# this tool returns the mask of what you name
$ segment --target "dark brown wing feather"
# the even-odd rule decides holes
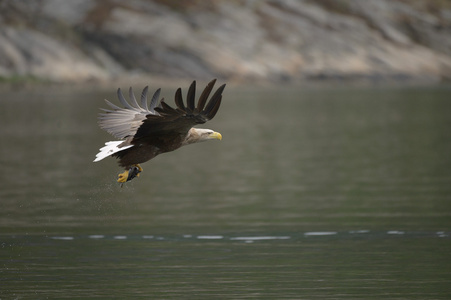
[[[194,82],[190,85],[187,95],[187,108],[188,106],[187,112],[192,113],[194,112],[195,98],[196,81],[192,81]]]
[[[217,112],[220,106],[222,98],[222,93],[225,87],[225,84],[219,87],[207,103],[207,100],[212,90],[216,80],[212,80],[206,87],[202,93],[198,101],[197,107],[195,107],[195,91],[196,85],[195,81],[191,84],[187,94],[187,105],[184,104],[181,89],[178,89],[175,94],[175,103],[178,108],[173,108],[162,99],[159,106],[154,109],[159,115],[148,114],[134,136],[134,140],[160,135],[184,134],[188,132],[190,128],[197,124],[202,124],[213,118]]]
[[[205,106],[207,100],[213,88],[216,81],[216,78],[209,83],[208,84],[204,90],[199,98],[197,107],[197,111],[202,111]]]
[[[185,106],[183,102],[182,91],[181,93],[181,88],[178,88],[175,95],[175,102],[177,106],[181,111],[185,111],[186,110]]]
[[[201,113],[201,114],[205,114],[205,115],[207,119],[211,119],[214,117],[218,110],[222,99],[222,93],[225,87],[225,84],[221,86],[218,89],[211,98],[205,108]]]

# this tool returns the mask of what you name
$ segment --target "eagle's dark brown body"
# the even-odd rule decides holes
[[[160,154],[173,151],[179,148],[183,145],[182,143],[186,136],[187,135],[173,134],[171,135],[166,135],[156,136],[134,140],[130,143],[134,145],[134,146],[125,150],[116,153],[111,156],[118,158],[119,159],[118,164],[128,170],[132,165],[143,163],[148,161]]]

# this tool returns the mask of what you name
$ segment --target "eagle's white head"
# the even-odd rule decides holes
[[[186,145],[214,139],[218,140],[222,140],[222,135],[218,132],[212,131],[214,130],[209,129],[191,128],[188,133],[187,137],[183,143],[183,145]]]

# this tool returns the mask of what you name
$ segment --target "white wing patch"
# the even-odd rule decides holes
[[[100,148],[100,153],[96,154],[96,158],[93,162],[97,162],[113,154],[126,149],[133,147],[133,145],[129,145],[118,148],[120,147],[117,147],[125,141],[109,141],[111,142],[106,142],[104,147]]]

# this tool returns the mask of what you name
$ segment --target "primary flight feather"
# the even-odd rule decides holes
[[[99,126],[120,140],[107,142],[96,156],[95,163],[109,156],[117,157],[119,164],[126,171],[118,175],[118,182],[124,183],[139,175],[142,169],[139,164],[147,161],[162,153],[173,151],[183,146],[203,141],[216,139],[222,140],[221,134],[209,129],[194,128],[193,126],[204,123],[212,119],[219,109],[225,84],[221,85],[208,100],[217,79],[209,82],[198,99],[196,107],[195,100],[196,81],[192,82],[187,93],[186,106],[183,100],[181,88],[177,89],[175,96],[176,109],[165,103],[164,98],[158,101],[161,89],[156,90],[149,104],[147,99],[148,87],[145,87],[141,95],[140,104],[136,99],[131,87],[129,90],[129,102],[125,98],[120,88],[116,93],[123,108],[105,100],[111,109],[102,109],[103,113],[99,113]]]

